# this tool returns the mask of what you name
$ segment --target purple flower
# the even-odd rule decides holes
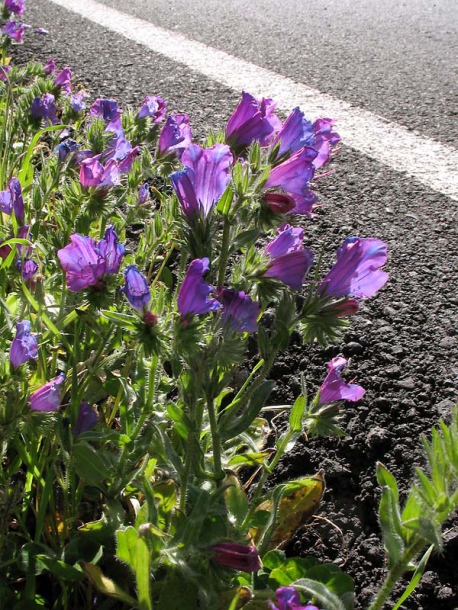
[[[88,95],[87,91],[82,90],[71,95],[69,100],[70,108],[75,112],[79,112],[83,111],[86,107],[84,100]]]
[[[335,122],[333,119],[326,118],[316,119],[314,123],[315,133],[315,140],[313,144],[310,145],[318,151],[317,157],[313,161],[315,168],[320,168],[329,161],[331,149],[334,145],[338,143],[341,139],[338,133],[332,130],[332,128]]]
[[[257,550],[254,546],[231,542],[221,542],[210,547],[214,554],[213,558],[217,563],[235,570],[239,570],[245,572],[257,572],[261,567],[259,556]]]
[[[179,159],[186,148],[191,144],[192,138],[191,129],[189,123],[189,117],[185,114],[176,114],[168,117],[161,131],[158,142],[157,153],[158,158],[166,157],[169,155],[176,155]]]
[[[12,13],[19,15],[23,14],[25,10],[24,1],[25,0],[5,0],[4,7],[6,10]]]
[[[289,586],[290,587],[281,587],[276,590],[276,598],[277,604],[275,604],[271,601],[268,602],[271,610],[319,610],[316,606],[309,604],[305,605],[301,604],[300,596],[297,590],[293,587]]]
[[[19,223],[23,222],[25,217],[24,204],[22,194],[22,189],[19,180],[14,177],[8,182],[8,189],[4,191],[0,191],[0,211],[10,215],[14,212],[14,214]]]
[[[125,284],[121,290],[124,292],[129,302],[139,313],[144,314],[146,313],[150,300],[151,294],[147,279],[144,275],[139,272],[138,268],[134,265],[129,265],[124,272]]]
[[[306,146],[313,146],[315,131],[314,125],[310,121],[306,120],[304,114],[297,106],[289,115],[282,127],[273,140],[271,146],[275,147],[280,141],[280,145],[276,157],[280,157],[288,153],[293,153]]]
[[[46,63],[44,66],[44,72],[47,74],[52,74],[55,72],[56,68],[55,60],[52,58],[50,58]]]
[[[5,24],[3,31],[3,34],[13,40],[19,43],[23,43],[23,35],[25,30],[28,26],[22,23],[17,24],[13,21],[10,21]]]
[[[38,358],[38,343],[36,337],[30,332],[31,326],[30,322],[28,320],[24,320],[16,325],[16,335],[12,342],[10,350],[10,361],[13,367],[17,368],[28,360]]]
[[[97,116],[102,118],[106,122],[114,123],[118,121],[121,116],[121,112],[118,105],[117,101],[112,99],[104,99],[100,98],[95,100],[89,112],[89,116]]]
[[[32,259],[27,259],[23,260],[18,260],[16,264],[18,271],[20,271],[24,280],[27,281],[32,280],[34,276],[38,270],[38,264]]]
[[[117,161],[113,159],[110,160],[104,165],[100,162],[101,154],[93,157],[82,160],[80,171],[80,181],[83,187],[88,188],[97,188],[108,187],[120,184],[120,171]]]
[[[185,167],[182,171],[176,172],[170,175],[171,181],[186,217],[191,221],[194,216],[202,214],[206,218],[213,207],[220,199],[231,179],[230,169],[233,162],[233,156],[229,147],[223,144],[217,144],[205,150],[195,144],[191,144],[182,155],[181,161]]]
[[[92,285],[97,285],[105,273],[113,274],[118,272],[121,260],[124,253],[124,246],[118,243],[118,238],[113,227],[109,226],[106,230],[104,237],[98,244],[90,237],[74,234],[70,236],[71,243],[57,252],[58,257],[63,268],[66,272],[66,279],[67,287],[76,293]]]
[[[34,33],[40,35],[48,35],[49,33],[49,31],[44,28],[40,27],[34,30]]]
[[[47,120],[49,120],[52,124],[56,124],[58,121],[56,114],[57,108],[54,102],[56,97],[50,93],[45,93],[41,98],[37,97],[32,101],[31,110],[31,116],[34,118],[41,118]]]
[[[6,81],[10,72],[12,68],[10,65],[1,65],[0,68],[0,81]]]
[[[100,241],[98,245],[99,252],[105,261],[104,273],[113,274],[118,273],[120,266],[122,257],[124,256],[125,250],[124,245],[119,243],[118,237],[112,225],[109,225],[106,230],[104,236]]]
[[[309,183],[314,174],[315,168],[312,162],[317,155],[317,151],[309,147],[303,147],[287,159],[273,168],[264,186],[266,190],[271,189],[275,191],[279,189],[292,197],[296,205],[290,212],[292,214],[305,214],[310,215],[312,211],[316,196],[309,188]]]
[[[157,96],[146,96],[143,101],[140,109],[138,114],[138,118],[140,119],[148,117],[151,117],[153,123],[157,123],[161,122],[164,118],[166,113],[167,104],[161,97]]]
[[[329,372],[320,388],[319,397],[319,404],[325,404],[342,400],[354,402],[360,400],[366,391],[360,386],[356,384],[348,384],[340,377],[340,371],[347,365],[347,360],[341,357],[335,357],[327,364]]]
[[[380,269],[387,261],[387,244],[375,238],[366,238],[350,237],[345,240],[337,253],[337,261],[325,277],[318,288],[318,292],[327,297],[351,296],[363,299],[373,296],[388,280],[388,274]]]
[[[149,186],[150,185],[146,182],[139,187],[138,192],[138,203],[141,204],[145,204],[148,199],[150,194]]]
[[[74,139],[68,138],[62,142],[54,148],[54,152],[59,156],[59,161],[63,162],[67,157],[71,153],[76,151],[80,148],[78,144]]]
[[[223,324],[227,324],[229,328],[236,332],[256,332],[257,328],[257,321],[260,311],[260,304],[252,299],[242,291],[240,292],[230,289],[223,288],[218,295],[218,299],[223,306],[222,313],[222,320]]]
[[[263,276],[264,277],[277,279],[295,290],[300,290],[306,274],[313,262],[313,256],[310,250],[302,246],[303,234],[303,229],[298,228],[294,228],[287,224],[284,224],[277,230],[278,236],[268,244],[264,251],[267,256],[271,259]]]
[[[186,276],[180,288],[178,295],[178,311],[183,316],[189,314],[202,314],[221,309],[222,305],[218,302],[216,298],[209,298],[209,294],[214,290],[214,287],[208,284],[203,280],[203,276],[209,269],[209,258],[203,258],[201,259],[194,259],[190,264],[187,271]]]
[[[264,194],[264,200],[267,204],[272,212],[276,214],[287,214],[296,207],[296,202],[291,195],[281,192],[268,192]]]
[[[260,101],[256,100],[253,96],[246,92],[242,92],[242,98],[233,114],[229,118],[226,129],[226,142],[238,152],[255,141],[259,141],[261,145],[266,145],[272,137],[281,127],[281,120],[273,113],[277,104],[273,100],[264,98]]]
[[[65,379],[65,374],[60,372],[57,377],[40,388],[30,396],[30,406],[31,410],[40,411],[55,411],[59,409],[61,405],[61,387]]]
[[[74,436],[78,436],[80,434],[90,430],[98,423],[99,418],[97,413],[86,401],[82,401],[80,405],[76,422],[73,431]]]
[[[61,88],[69,95],[71,91],[71,81],[72,75],[71,71],[69,67],[65,67],[55,78],[54,85]]]

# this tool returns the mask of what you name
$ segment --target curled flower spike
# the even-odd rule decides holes
[[[65,379],[65,373],[60,373],[55,379],[47,383],[36,391],[30,396],[30,406],[31,410],[47,412],[48,411],[55,411],[59,409],[61,405],[61,387]]]
[[[342,400],[346,400],[351,402],[355,402],[359,400],[364,396],[365,392],[364,388],[356,384],[348,384],[340,377],[340,372],[347,364],[347,360],[341,357],[335,357],[328,364],[328,374],[320,388],[319,397],[319,404],[325,404]]]
[[[30,332],[31,326],[29,320],[23,320],[16,325],[16,335],[12,342],[10,350],[10,361],[13,367],[16,368],[30,359],[38,359],[38,343],[36,337]]]
[[[345,240],[337,253],[337,261],[325,277],[318,288],[318,292],[326,297],[334,297],[351,296],[364,299],[372,296],[387,282],[389,275],[379,268],[387,262],[387,244],[375,238],[366,238],[350,237]]]
[[[266,145],[272,137],[274,133],[281,128],[281,121],[274,113],[277,103],[270,99],[263,98],[260,102],[247,92],[242,92],[242,98],[234,112],[229,119],[226,128],[226,142],[238,153],[255,141],[260,142],[261,146]]]
[[[203,276],[209,269],[209,258],[203,258],[201,259],[194,259],[190,264],[187,271],[186,276],[179,290],[177,303],[179,312],[182,316],[198,314],[203,314],[221,309],[222,305],[218,302],[216,298],[209,298],[210,293],[214,290],[214,287],[208,284],[203,280]]]
[[[256,547],[233,542],[221,542],[209,548],[214,552],[213,560],[220,564],[235,570],[239,570],[245,572],[257,572],[261,567],[259,556]]]

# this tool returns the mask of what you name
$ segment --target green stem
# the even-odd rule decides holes
[[[385,602],[389,597],[396,584],[407,569],[408,565],[425,546],[424,540],[420,539],[415,542],[405,551],[401,560],[390,569],[382,586],[369,606],[368,610],[381,610]]]
[[[212,440],[213,455],[214,471],[216,480],[219,481],[224,478],[224,473],[222,468],[221,447],[221,440],[220,435],[213,398],[210,395],[207,399],[207,406],[209,418]]]
[[[218,272],[217,288],[221,288],[223,286],[225,278],[228,258],[229,256],[229,247],[230,241],[231,225],[227,217],[225,217],[224,222],[220,256]]]

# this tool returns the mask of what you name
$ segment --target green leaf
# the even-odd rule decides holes
[[[292,583],[293,586],[300,591],[307,593],[322,606],[328,610],[349,610],[338,596],[332,592],[322,583],[307,578],[303,578]]]
[[[293,557],[285,561],[280,565],[272,570],[269,576],[269,586],[274,589],[278,587],[287,586],[291,585],[291,583],[305,576],[311,568],[317,564],[318,560],[311,557],[305,558]]]
[[[104,480],[109,479],[113,476],[113,472],[109,462],[102,452],[98,451],[88,444],[80,441],[74,444],[72,448],[72,455],[75,470],[80,477],[90,485],[100,485]]]
[[[108,319],[125,330],[134,331],[138,330],[138,318],[132,315],[108,310],[101,310],[101,314]]]
[[[131,567],[135,574],[138,592],[139,609],[144,610],[152,610],[151,594],[150,569],[151,558],[147,543],[131,525],[124,530],[119,530],[116,532],[117,542],[117,557],[126,563]]]
[[[271,452],[265,451],[263,452],[249,452],[232,457],[229,461],[228,465],[229,467],[245,465],[252,466],[257,466],[263,463],[265,459],[269,454]]]
[[[256,418],[259,414],[273,388],[276,382],[272,380],[268,380],[263,382],[253,395],[248,405],[243,407],[242,412],[235,416],[231,416],[240,401],[243,400],[243,395],[238,402],[235,401],[229,405],[226,411],[221,418],[218,425],[223,443],[224,442],[237,436],[246,430]]]
[[[401,606],[413,592],[420,581],[422,577],[428,561],[431,554],[434,549],[434,545],[431,545],[427,550],[419,562],[415,571],[409,584],[400,598],[393,608],[393,610],[398,610]]]
[[[379,462],[376,469],[378,483],[382,486],[382,494],[379,509],[379,519],[382,531],[384,543],[387,555],[389,568],[397,564],[401,559],[405,549],[403,531],[403,526],[401,520],[401,512],[399,504],[399,496],[396,481],[392,474]]]
[[[234,518],[236,523],[242,523],[246,516],[248,511],[248,502],[246,494],[238,479],[235,475],[229,475],[224,482],[229,486],[226,488],[224,495],[228,512]]]
[[[298,432],[298,433],[302,431],[302,421],[305,410],[307,405],[306,401],[306,397],[304,395],[300,395],[296,400],[292,408],[289,421],[290,427],[291,432]]]

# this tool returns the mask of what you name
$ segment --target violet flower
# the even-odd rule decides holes
[[[12,68],[10,65],[1,65],[0,68],[0,81],[1,81],[5,82],[8,78],[8,74],[9,74]]]
[[[97,412],[86,402],[82,401],[80,405],[76,422],[73,431],[74,436],[77,436],[81,434],[90,430],[98,423],[99,419]]]
[[[18,24],[14,21],[10,21],[5,24],[3,30],[3,34],[18,43],[23,43],[23,37],[24,33],[28,26],[22,23],[18,23]]]
[[[101,255],[105,261],[104,273],[115,274],[119,272],[120,264],[125,252],[125,248],[124,245],[119,243],[118,237],[112,225],[109,225],[106,229],[104,236],[98,243],[98,248]]]
[[[149,198],[150,193],[149,184],[146,182],[139,187],[138,192],[138,203],[142,205],[146,203]]]
[[[235,332],[247,332],[252,333],[257,331],[257,321],[260,311],[260,305],[257,301],[252,301],[251,297],[242,291],[239,292],[235,290],[223,288],[218,295],[218,299],[223,306],[222,313],[222,322]]]
[[[86,91],[82,90],[78,92],[71,95],[69,100],[69,104],[72,111],[76,112],[80,112],[86,109],[86,105],[84,99],[89,95]]]
[[[334,297],[351,296],[364,299],[372,296],[387,282],[389,275],[379,268],[387,262],[387,244],[375,238],[366,238],[350,237],[345,240],[337,253],[337,261],[325,277],[318,288],[318,292],[326,297]]]
[[[162,121],[165,117],[167,107],[167,103],[159,96],[146,96],[143,101],[140,109],[137,115],[139,119],[150,117],[153,123],[158,123]]]
[[[44,70],[45,74],[52,74],[56,71],[56,67],[55,60],[52,58],[50,58],[46,63],[44,66]]]
[[[271,610],[319,610],[316,606],[309,604],[303,605],[301,602],[299,593],[295,588],[291,586],[281,587],[276,590],[276,605],[273,601],[268,601]]]
[[[277,104],[273,100],[264,98],[260,102],[247,92],[242,92],[242,98],[234,112],[229,119],[226,128],[226,142],[238,153],[253,142],[258,140],[262,147],[267,144],[272,137],[281,127],[281,120],[273,113]]]
[[[148,306],[151,298],[151,292],[146,278],[138,269],[135,265],[129,265],[124,272],[125,285],[121,290],[126,296],[129,302],[139,313],[144,315],[147,311]]]
[[[37,263],[32,259],[27,258],[24,261],[20,260],[17,261],[16,266],[25,281],[29,281],[33,279],[33,278],[37,272],[39,267]]]
[[[19,15],[23,14],[25,10],[24,0],[5,0],[4,4],[4,8],[11,13],[13,13]]]
[[[313,144],[310,144],[319,152],[313,163],[316,168],[320,168],[329,161],[331,150],[331,148],[341,140],[340,135],[332,129],[335,122],[335,120],[327,118],[321,118],[314,121],[315,135],[315,140]]]
[[[231,179],[231,168],[233,161],[233,156],[229,146],[222,144],[217,144],[209,148],[203,149],[196,144],[192,144],[182,153],[181,161],[186,168],[170,175],[171,181],[186,217],[190,220],[202,214],[206,218],[215,204],[219,201]]]
[[[112,99],[105,99],[99,98],[94,101],[89,112],[89,116],[97,116],[103,118],[104,122],[115,123],[119,120],[121,116],[121,112],[118,105],[117,101]]]
[[[32,101],[31,110],[31,116],[34,118],[39,118],[43,119],[48,120],[53,124],[58,123],[58,119],[56,114],[57,108],[54,102],[55,98],[53,94],[49,93],[45,93],[41,98],[37,97]]]
[[[229,568],[245,572],[256,572],[261,569],[261,565],[257,549],[253,546],[232,542],[221,542],[210,547],[210,550],[214,552],[213,560],[222,565]]]
[[[203,276],[209,269],[209,258],[203,258],[201,259],[195,259],[190,263],[185,277],[179,291],[177,301],[179,313],[183,316],[197,314],[203,314],[221,309],[222,305],[218,302],[216,298],[209,298],[209,294],[214,290],[214,287],[208,284],[203,280]]]
[[[277,237],[268,244],[264,251],[267,256],[271,259],[266,270],[262,277],[273,278],[279,280],[293,289],[299,291],[302,287],[305,275],[313,263],[313,257],[312,253],[309,249],[302,246],[303,236],[303,229],[291,227],[289,224],[283,224],[277,231]]]
[[[10,361],[13,367],[16,368],[30,359],[38,359],[38,343],[36,337],[31,332],[31,323],[27,320],[23,320],[16,325],[16,335],[12,342],[10,350]]]
[[[36,391],[30,396],[30,406],[31,410],[47,412],[48,411],[55,411],[59,409],[61,405],[61,387],[65,379],[65,373],[59,373],[59,375],[53,380],[47,383]]]
[[[0,191],[0,211],[10,215],[14,212],[14,214],[18,222],[22,224],[24,220],[25,216],[24,203],[22,193],[22,189],[19,180],[13,176],[8,184],[8,189],[4,191]]]
[[[120,184],[120,170],[117,161],[113,159],[109,160],[104,166],[100,161],[101,155],[96,155],[96,156],[85,159],[81,162],[80,173],[80,182],[83,187],[88,188],[94,188],[99,189],[105,187],[115,186]]]
[[[97,285],[105,273],[113,274],[119,271],[120,262],[124,252],[124,246],[118,243],[117,235],[112,227],[108,227],[102,240],[97,244],[91,237],[74,234],[70,236],[71,243],[57,252],[62,267],[66,272],[66,281],[68,289],[74,292],[80,291],[88,287]]]
[[[34,33],[40,35],[48,35],[49,33],[50,32],[46,29],[41,27],[34,29]]]
[[[335,357],[327,364],[329,372],[320,388],[319,397],[319,404],[326,404],[337,401],[344,400],[355,402],[361,399],[366,391],[360,386],[356,384],[348,384],[340,377],[340,371],[347,365],[347,360],[342,357]]]
[[[71,138],[67,138],[62,142],[54,148],[54,152],[58,155],[60,162],[64,162],[68,155],[78,150],[79,146],[77,142]]]
[[[313,209],[313,205],[317,199],[316,195],[309,189],[309,183],[314,174],[315,168],[312,162],[317,155],[317,151],[309,147],[303,147],[287,159],[273,168],[264,186],[266,190],[272,189],[275,193],[279,189],[289,195],[295,202],[295,207],[288,212],[292,214],[303,214],[310,215]]]
[[[170,155],[174,155],[180,158],[186,148],[191,144],[192,136],[188,115],[184,114],[177,114],[168,116],[159,136],[157,151],[157,158],[163,158]]]
[[[65,67],[55,78],[54,85],[63,89],[67,94],[71,94],[71,83],[72,73],[70,67]]]
[[[271,144],[273,149],[279,142],[280,144],[276,157],[281,157],[288,153],[292,153],[306,146],[313,146],[315,134],[315,129],[313,123],[305,119],[304,113],[296,106],[287,118],[281,129],[276,135]]]

